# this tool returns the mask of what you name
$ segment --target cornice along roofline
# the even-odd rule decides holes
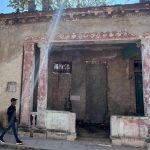
[[[150,14],[150,3],[148,2],[149,3],[144,3],[132,4],[124,5],[106,6],[96,7],[82,8],[78,8],[68,9],[64,10],[62,15],[61,19],[65,21],[66,20],[73,20],[86,19],[93,18],[91,19],[98,18],[110,18],[128,16],[138,16],[145,15],[149,16]],[[55,12],[56,11],[48,11],[46,12],[38,11],[36,12],[28,12],[20,13],[4,14],[0,14],[0,26],[3,25],[4,25],[23,24],[39,22],[47,22],[54,19],[56,17]]]

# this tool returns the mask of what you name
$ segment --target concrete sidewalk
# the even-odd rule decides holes
[[[74,142],[62,140],[58,140],[48,139],[49,140],[42,139],[38,139],[27,137],[25,137],[21,138],[24,144],[20,146],[21,145],[16,145],[15,142],[14,137],[11,135],[6,135],[4,139],[5,139],[6,143],[7,144],[0,144],[0,150],[4,150],[2,149],[8,150],[19,149],[38,150],[138,150],[145,150],[141,148],[126,147],[122,146],[102,145],[104,144],[95,143],[87,141],[74,141]]]

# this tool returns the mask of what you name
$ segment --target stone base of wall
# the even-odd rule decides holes
[[[117,138],[113,137],[110,139],[112,140],[112,144],[114,145],[118,145],[122,146],[120,145],[129,146],[138,147],[145,148],[147,145],[145,141],[145,139],[130,138],[125,137],[121,138]]]
[[[148,122],[148,118],[146,117],[127,116],[126,116],[112,116],[111,119],[111,135],[112,143],[116,145],[125,145],[139,147],[146,147],[146,143],[145,139],[148,135],[148,125],[147,127]]]
[[[56,132],[58,131],[54,132],[56,131],[47,131],[47,138],[58,139],[62,139],[70,141],[74,141],[76,138],[76,133],[60,132],[61,131]]]
[[[32,130],[28,128],[29,129],[25,128],[19,128],[18,133],[20,137],[31,137],[35,138],[48,139],[58,139],[63,140],[74,141],[76,138],[76,133],[72,133],[60,131],[54,131],[43,129],[36,129]]]
[[[147,150],[150,150],[150,143],[147,143]]]

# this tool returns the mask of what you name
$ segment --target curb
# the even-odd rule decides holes
[[[53,149],[49,149],[37,148],[24,145],[8,144],[0,144],[0,148],[12,148],[10,149],[15,150],[13,149],[17,150],[15,149],[20,150],[51,150]]]

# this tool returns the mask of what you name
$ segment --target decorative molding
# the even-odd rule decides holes
[[[85,41],[89,42],[100,41],[107,41],[111,40],[111,41],[132,40],[140,40],[141,38],[140,36],[126,32],[127,31],[121,31],[119,32],[115,31],[113,32],[99,32],[83,33],[70,33],[66,34],[64,33],[60,33],[55,36],[54,40],[53,40],[49,42],[55,43],[59,43],[76,42],[81,42]],[[43,37],[26,37],[25,39],[25,43],[34,43],[43,44],[47,44],[49,40],[47,38]]]
[[[54,40],[54,42],[61,42],[76,41],[97,41],[112,40],[138,40],[139,38],[139,36],[132,34],[129,33],[125,31],[121,31],[119,32],[113,31],[115,32],[101,32],[85,33],[75,33],[65,34],[61,33],[57,35],[56,36]]]
[[[47,43],[48,41],[48,39],[44,37],[32,37],[28,36],[25,38],[25,42],[29,43],[27,42],[38,43]]]

